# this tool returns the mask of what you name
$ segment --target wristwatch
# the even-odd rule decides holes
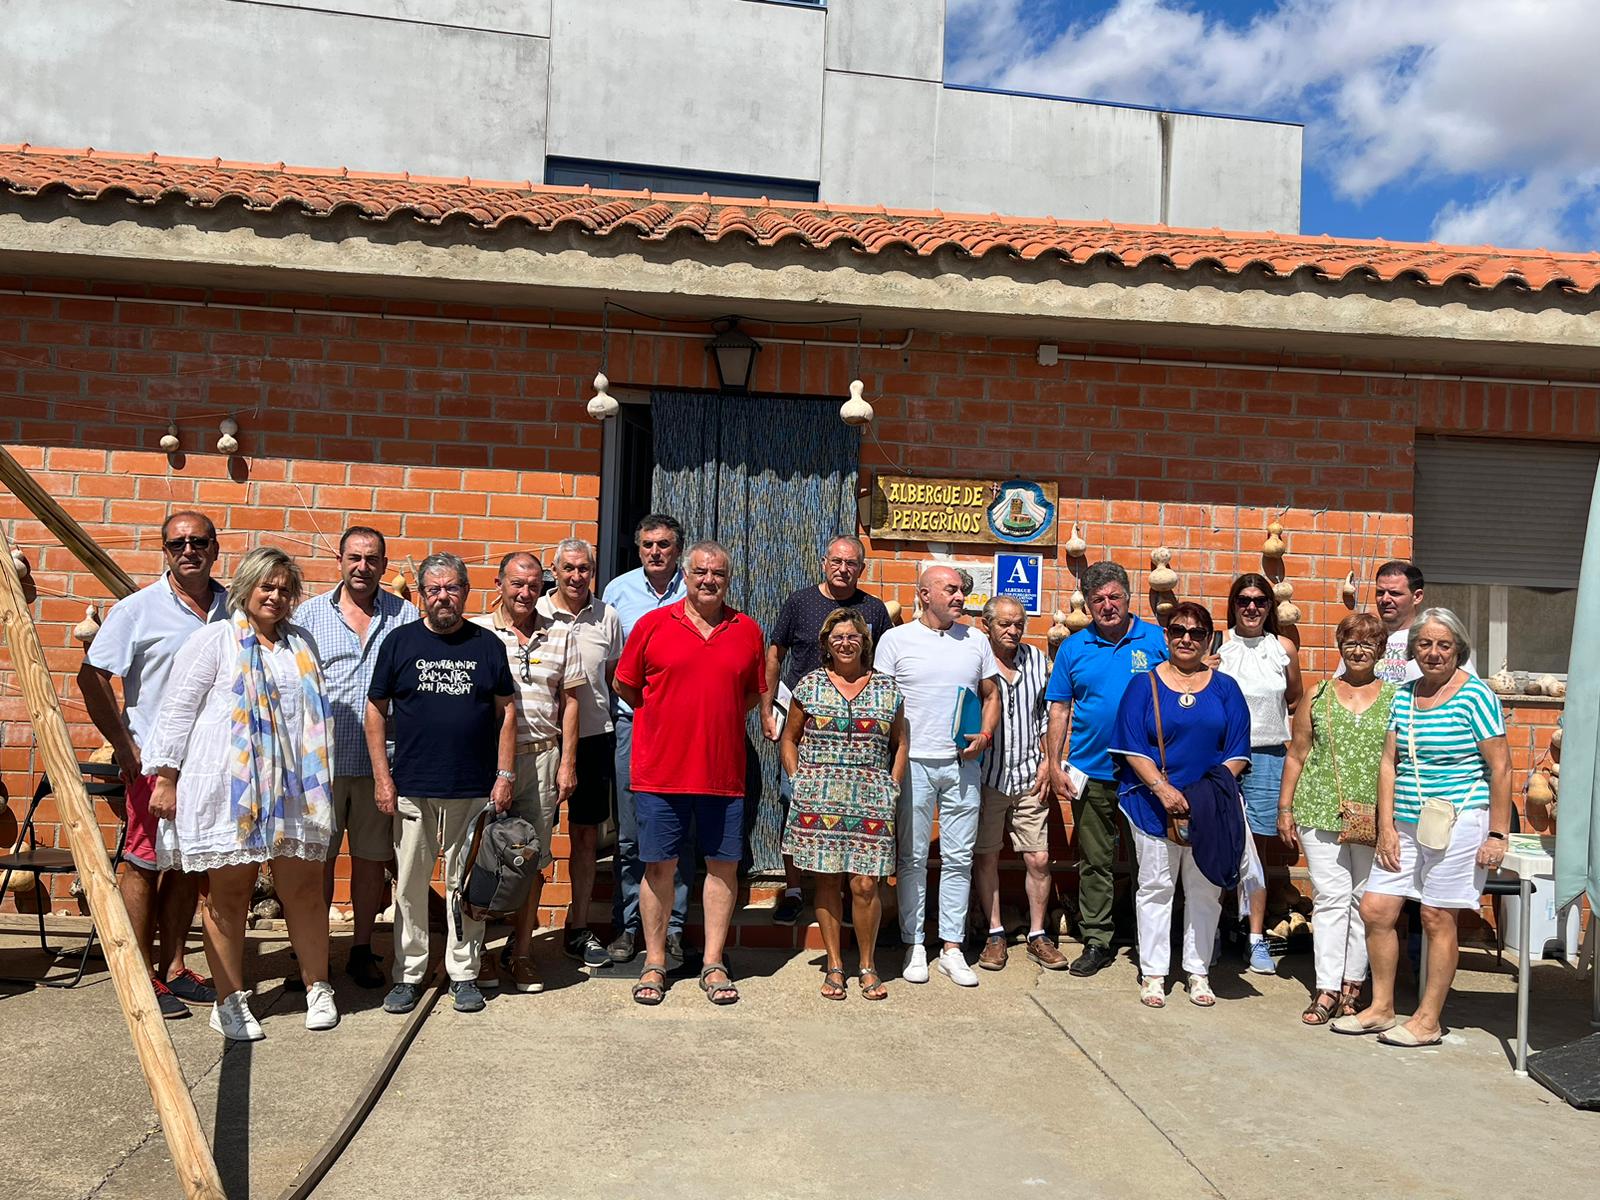
[[[1507,836],[1505,833],[1494,831],[1489,831],[1487,837],[1499,840],[1503,842],[1507,840]]]
[[[514,782],[516,778],[515,771],[500,769],[496,771],[497,778]]]

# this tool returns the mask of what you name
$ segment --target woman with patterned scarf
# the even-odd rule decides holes
[[[320,666],[303,632],[288,620],[304,589],[300,569],[284,551],[265,546],[247,553],[234,576],[229,596],[230,618],[197,629],[180,651],[144,764],[158,775],[150,810],[161,819],[158,866],[207,874],[209,891],[202,909],[205,949],[219,997],[210,1025],[230,1040],[255,1040],[265,1036],[249,1008],[242,972],[247,910],[261,863],[269,863],[307,991],[307,1029],[332,1029],[340,1020],[328,976],[328,922],[323,890],[323,861],[330,835],[330,711]]]

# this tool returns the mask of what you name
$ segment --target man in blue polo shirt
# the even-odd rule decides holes
[[[1050,706],[1045,755],[1057,796],[1071,804],[1079,856],[1080,934],[1086,949],[1068,968],[1074,976],[1091,976],[1115,960],[1112,949],[1114,880],[1113,871],[1118,835],[1118,807],[1115,774],[1108,747],[1122,697],[1130,681],[1167,659],[1166,641],[1159,627],[1130,614],[1130,581],[1123,567],[1105,560],[1088,566],[1080,580],[1094,623],[1061,643],[1045,694]],[[1070,750],[1063,767],[1063,747],[1070,722]]]

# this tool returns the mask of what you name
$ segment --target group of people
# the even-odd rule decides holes
[[[382,533],[353,525],[338,542],[339,584],[307,599],[299,565],[272,546],[249,551],[226,589],[213,579],[219,535],[205,515],[183,511],[161,527],[168,571],[110,611],[78,677],[86,704],[128,780],[124,889],[164,1016],[210,1003],[212,1026],[234,1040],[261,1037],[243,972],[245,917],[263,863],[284,909],[312,1030],[338,1024],[327,946],[334,859],[348,838],[355,937],[345,969],[364,988],[386,981],[370,935],[394,872],[395,936],[385,1010],[402,1014],[418,1004],[429,961],[428,890],[440,850],[450,894],[463,884],[478,817],[489,810],[525,817],[548,865],[560,806],[567,806],[572,894],[561,939],[566,955],[596,970],[645,953],[633,1000],[661,1004],[672,968],[693,956],[684,939],[690,881],[704,862],[701,990],[714,1005],[740,998],[724,953],[746,847],[754,752],[745,731],[750,713],[779,748],[786,885],[773,919],[794,923],[809,874],[825,953],[822,997],[847,998],[844,927],[854,928],[857,992],[870,1001],[888,996],[876,959],[884,880],[895,875],[904,982],[927,982],[928,860],[938,819],[937,971],[961,987],[980,982],[963,948],[974,915],[983,931],[978,969],[1003,970],[1011,950],[1000,912],[999,855],[1007,840],[1024,862],[1030,961],[1089,977],[1114,961],[1114,864],[1122,824],[1131,833],[1141,1003],[1165,1005],[1176,894],[1183,888],[1182,967],[1193,1004],[1215,1004],[1209,980],[1225,888],[1240,887],[1253,971],[1277,970],[1265,938],[1257,840],[1303,848],[1313,880],[1316,993],[1302,1020],[1414,1046],[1435,1040],[1455,961],[1454,909],[1477,905],[1485,871],[1504,857],[1510,774],[1498,701],[1472,673],[1467,633],[1447,609],[1422,609],[1423,577],[1412,563],[1387,563],[1377,571],[1378,616],[1353,614],[1339,625],[1340,674],[1307,688],[1294,642],[1276,627],[1271,582],[1252,572],[1231,585],[1223,638],[1203,604],[1183,602],[1159,625],[1133,615],[1128,574],[1114,562],[1093,563],[1081,577],[1092,621],[1050,656],[1023,641],[1027,615],[1017,600],[997,595],[970,624],[957,570],[934,565],[917,580],[917,616],[896,627],[882,601],[859,588],[866,550],[848,534],[826,546],[821,580],[790,595],[769,632],[727,602],[734,565],[726,549],[653,512],[635,530],[641,565],[594,594],[595,550],[578,538],[554,548],[551,591],[539,556],[516,550],[500,561],[491,611],[471,620],[469,569],[453,553],[430,554],[416,572],[418,608],[382,586],[389,566]],[[457,1010],[478,1011],[501,973],[519,993],[543,990],[531,950],[540,896],[537,881],[496,964],[483,960],[484,924],[448,903],[444,959]],[[1050,816],[1057,804],[1071,805],[1078,861],[1081,953],[1069,963],[1051,929]],[[1404,1026],[1393,1012],[1398,920],[1409,897],[1431,936],[1427,995]],[[609,945],[594,932],[590,913],[600,828],[615,818],[617,875]],[[209,982],[184,966],[184,941],[203,877]]]

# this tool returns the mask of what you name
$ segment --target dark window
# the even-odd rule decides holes
[[[545,182],[552,185],[580,187],[586,185],[596,188],[696,195],[704,193],[724,197],[767,197],[775,200],[814,201],[818,200],[818,183],[732,174],[551,157],[546,161]]]

